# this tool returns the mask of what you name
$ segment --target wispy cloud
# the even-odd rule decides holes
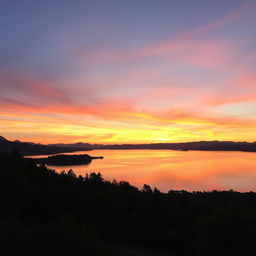
[[[207,33],[232,23],[247,16],[249,14],[253,15],[252,9],[256,7],[256,1],[252,1],[234,10],[225,16],[201,26],[181,34],[173,37],[168,40],[152,45],[146,45],[142,48],[126,51],[122,51],[106,49],[98,49],[78,54],[76,58],[82,61],[90,63],[104,63],[127,62],[150,57],[155,57],[168,58],[203,67],[213,67],[219,65],[224,64],[233,60],[232,58],[236,51],[235,46],[230,42],[225,42],[211,38],[207,39]]]

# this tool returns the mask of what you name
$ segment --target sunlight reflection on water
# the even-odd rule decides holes
[[[94,150],[92,151],[81,151],[69,154],[88,154],[92,156],[104,156],[104,160],[100,159],[93,160],[91,164],[87,165],[73,166],[58,166],[50,167],[59,171],[73,169],[76,174],[83,174],[94,171],[102,173],[105,179],[125,180],[136,186],[141,187],[146,184],[156,187],[165,192],[171,189],[185,189],[190,191],[199,190],[211,190],[215,189],[226,190],[233,189],[239,191],[256,191],[256,153],[245,152],[207,151],[184,151],[162,150]]]

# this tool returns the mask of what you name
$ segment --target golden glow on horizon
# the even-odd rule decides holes
[[[147,143],[170,142],[180,142],[206,140],[230,140],[239,141],[243,140],[250,141],[255,141],[255,124],[250,120],[216,119],[193,117],[178,117],[171,119],[156,116],[146,113],[122,113],[117,113],[118,118],[114,117],[107,119],[103,117],[91,115],[85,116],[80,114],[66,115],[62,114],[53,116],[49,115],[15,113],[8,115],[1,115],[0,123],[1,135],[5,136],[9,139],[18,139],[24,141],[34,141],[40,143],[71,143],[80,141],[90,143],[103,143],[107,144],[118,143]]]

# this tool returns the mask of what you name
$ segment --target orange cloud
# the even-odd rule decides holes
[[[0,113],[2,121],[0,127],[4,131],[9,131],[9,133],[24,134],[37,133],[42,134],[41,142],[47,141],[45,138],[47,133],[51,137],[55,134],[56,136],[55,141],[59,139],[60,134],[66,134],[65,140],[69,140],[75,138],[89,142],[103,142],[108,143],[127,142],[125,143],[133,142],[137,143],[162,141],[164,139],[174,141],[182,141],[204,139],[228,139],[226,138],[239,139],[240,135],[246,132],[248,140],[252,140],[254,135],[255,119],[242,119],[230,117],[222,117],[207,116],[194,112],[188,112],[181,109],[176,109],[159,113],[155,112],[139,111],[124,102],[116,100],[112,102],[88,106],[78,106],[57,104],[49,106],[37,105],[33,105],[8,101],[0,103],[2,107]]]

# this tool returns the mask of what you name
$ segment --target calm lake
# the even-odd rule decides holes
[[[116,179],[118,181],[127,181],[131,184],[141,188],[145,184],[149,184],[152,188],[156,187],[164,192],[171,190],[179,190],[184,189],[190,191],[201,190],[211,190],[215,189],[222,190],[227,190],[231,189],[239,191],[256,191],[256,153],[244,152],[210,151],[184,151],[162,150],[95,150],[91,151],[81,151],[69,154],[88,154],[92,156],[104,156],[104,159],[99,159],[93,160],[91,164],[87,165],[71,166],[48,166],[58,171],[73,169],[75,173],[83,175],[90,172],[101,172],[104,178],[108,180]],[[41,156],[32,156],[35,157],[43,157]]]

